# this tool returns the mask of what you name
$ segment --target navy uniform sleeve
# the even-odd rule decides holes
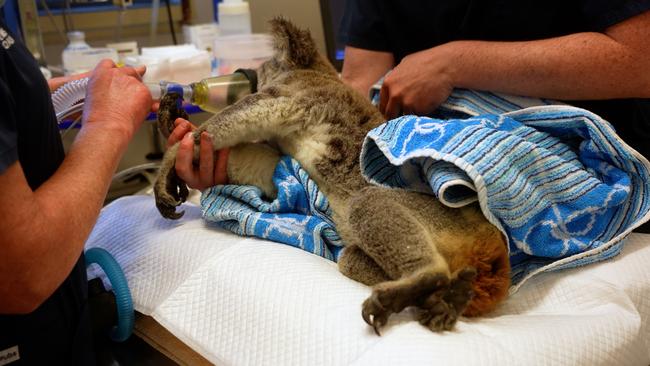
[[[345,7],[339,31],[339,38],[341,42],[348,46],[377,51],[391,51],[387,39],[386,29],[380,9],[380,2],[375,0],[346,0]]]
[[[626,1],[600,0],[584,0],[582,3],[582,12],[589,27],[594,31],[601,31],[613,25],[646,11],[650,10],[650,0],[630,0]]]
[[[0,80],[0,174],[4,173],[6,169],[18,160],[18,158],[16,124],[13,99],[11,95],[11,92],[4,80]]]

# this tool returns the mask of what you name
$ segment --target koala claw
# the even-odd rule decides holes
[[[159,211],[163,217],[174,220],[179,219],[184,215],[184,211],[182,211],[176,212],[176,206],[178,205],[169,205],[164,203],[160,203],[157,200],[156,205]]]
[[[392,312],[386,309],[380,302],[376,292],[373,291],[372,295],[367,299],[364,302],[362,306],[362,316],[364,320],[368,325],[372,326],[375,332],[379,336],[381,336],[379,330],[382,326],[386,324],[388,318]]]
[[[179,200],[177,200],[167,194],[160,195],[156,194],[156,206],[161,215],[166,218],[175,220],[180,218],[184,215],[184,211],[176,212],[176,207],[183,203]]]
[[[166,184],[163,188],[156,186],[154,191],[156,206],[163,217],[174,220],[180,218],[184,215],[184,211],[176,212],[176,207],[182,204],[186,199],[189,193],[188,189],[184,181],[177,177],[174,171],[172,170],[165,180]]]

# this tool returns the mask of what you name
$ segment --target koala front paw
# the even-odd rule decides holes
[[[154,194],[157,208],[163,217],[170,219],[178,219],[182,217],[185,211],[176,212],[176,207],[182,204],[186,199],[188,195],[188,189],[184,181],[182,180],[176,175],[175,170],[171,169],[168,174],[159,176],[154,189]]]
[[[166,94],[161,98],[157,115],[157,124],[158,128],[165,137],[169,137],[175,126],[174,123],[177,118],[181,118],[188,119],[188,115],[182,107],[182,98],[179,94],[171,92]]]

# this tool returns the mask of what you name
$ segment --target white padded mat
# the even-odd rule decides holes
[[[151,316],[207,359],[219,365],[415,365],[437,364],[454,365],[650,365],[650,235],[632,233],[621,255],[612,260],[582,268],[541,275],[527,283],[496,312],[485,318],[460,320],[453,332],[435,334],[415,322],[408,311],[392,317],[379,338],[361,319],[360,305],[370,292],[369,288],[346,278],[338,272],[334,263],[289,246],[256,239],[239,237],[207,225],[201,220],[199,207],[184,205],[186,215],[179,221],[164,220],[157,212],[151,196],[133,196],[117,200],[105,208],[86,246],[100,246],[112,253],[125,270],[137,310]]]

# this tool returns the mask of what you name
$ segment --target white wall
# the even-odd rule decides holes
[[[253,32],[264,32],[268,31],[268,20],[275,16],[281,15],[290,20],[300,27],[309,29],[316,42],[320,52],[326,55],[326,49],[322,22],[319,1],[317,0],[248,0],[251,10],[251,16]]]

